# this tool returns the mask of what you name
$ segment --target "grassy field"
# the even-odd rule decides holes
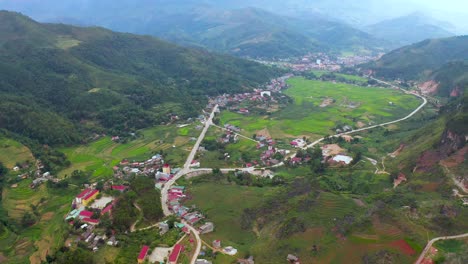
[[[34,162],[34,158],[30,150],[26,147],[20,143],[11,139],[0,137],[0,160],[7,168],[11,169],[16,165],[14,164],[29,161]]]
[[[345,79],[351,81],[359,82],[364,84],[367,83],[368,80],[366,78],[354,75],[339,73],[337,73],[333,72],[333,74],[338,77],[340,77]],[[332,72],[323,70],[314,70],[310,71],[316,76],[319,77],[323,76],[321,75],[332,73]]]
[[[265,225],[260,228],[256,225],[250,230],[242,229],[240,225],[240,217],[245,209],[256,207],[281,189],[244,187],[222,183],[218,183],[206,180],[198,180],[188,187],[190,199],[185,205],[195,205],[205,213],[209,221],[213,221],[215,225],[215,232],[201,236],[209,244],[215,239],[221,239],[223,247],[230,245],[240,250],[236,257],[252,254],[259,263],[280,263],[289,253],[299,255],[303,263],[359,263],[364,255],[371,255],[380,250],[385,250],[393,252],[399,256],[399,263],[412,263],[416,254],[406,255],[401,252],[399,247],[395,245],[395,241],[402,243],[414,244],[399,227],[400,223],[384,220],[377,217],[364,229],[351,233],[345,238],[341,238],[335,234],[334,228],[336,221],[350,215],[360,214],[367,208],[358,205],[354,200],[345,196],[326,192],[321,193],[310,210],[283,210],[279,215],[295,216],[303,219],[307,227],[305,232],[300,232],[283,239],[278,239],[275,235],[279,225],[278,221],[283,216],[278,216],[278,220],[272,219],[267,220]],[[233,257],[222,256],[215,259],[213,263],[219,264],[232,263]],[[319,249],[318,253],[311,251],[312,245],[317,245]],[[294,198],[290,202],[293,209],[296,202]],[[421,250],[416,246],[415,250]]]
[[[324,135],[335,133],[334,128],[338,125],[349,125],[356,127],[359,121],[366,125],[389,121],[402,117],[409,113],[420,104],[419,100],[413,96],[404,94],[394,89],[361,87],[349,84],[315,81],[298,77],[287,80],[291,87],[283,92],[294,99],[294,104],[287,107],[269,116],[246,116],[226,111],[221,113],[221,122],[236,125],[243,129],[242,133],[250,135],[266,127],[273,138],[291,138],[301,136],[307,136],[312,138],[318,138]],[[324,107],[319,107],[325,99],[334,99],[333,103]]]
[[[162,151],[165,153],[167,162],[176,165],[182,165],[192,145],[191,137],[197,137],[199,133],[192,125],[181,128],[172,125],[170,126],[158,126],[140,131],[142,136],[126,143],[119,143],[113,142],[109,136],[104,137],[87,145],[83,145],[61,149],[65,153],[72,164],[70,167],[60,172],[59,176],[63,177],[67,174],[69,175],[75,170],[91,171],[94,177],[110,177],[113,173],[112,167],[119,163],[122,159],[137,160],[146,160],[153,154]]]
[[[229,143],[225,145],[224,149],[203,152],[198,155],[197,158],[201,163],[201,167],[206,168],[225,168],[234,167],[232,168],[242,167],[244,164],[241,159],[242,155],[245,157],[251,157],[251,159],[258,159],[262,151],[256,149],[256,143],[241,137],[239,137],[237,142],[233,143]],[[210,127],[201,146],[205,146],[206,140],[216,140],[219,138],[225,133],[222,129],[214,127]],[[227,161],[224,158],[224,153],[228,153],[230,157]]]
[[[242,230],[240,223],[240,219],[243,209],[256,206],[260,204],[266,195],[271,192],[271,189],[265,188],[247,187],[209,182],[197,183],[189,187],[189,192],[192,199],[186,202],[187,205],[195,205],[205,213],[209,220],[215,222],[215,232],[207,234],[202,236],[203,240],[209,243],[216,239],[220,239],[223,246],[231,245],[239,250],[241,256],[247,252],[254,243],[256,239],[255,233],[251,230]]]

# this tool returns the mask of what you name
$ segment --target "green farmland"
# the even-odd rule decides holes
[[[294,99],[294,103],[279,111],[267,116],[246,116],[226,111],[222,112],[221,119],[222,124],[229,123],[242,128],[244,134],[250,135],[266,127],[273,138],[289,138],[301,136],[316,138],[329,134],[334,134],[337,126],[349,125],[354,128],[398,119],[408,114],[420,104],[417,98],[392,89],[371,87],[362,87],[348,84],[317,81],[297,77],[287,81],[291,87],[283,92]]]
[[[122,159],[137,160],[145,160],[155,153],[162,151],[166,154],[166,161],[176,165],[182,165],[193,143],[190,139],[192,137],[197,137],[199,133],[192,125],[181,128],[174,126],[158,126],[140,131],[141,136],[134,140],[124,143],[119,143],[113,142],[109,136],[104,137],[87,145],[84,145],[62,149],[70,161],[72,165],[68,168],[60,172],[59,176],[63,177],[67,174],[69,175],[75,170],[80,170],[92,172],[93,177],[109,177],[113,175],[112,167],[118,164]]]

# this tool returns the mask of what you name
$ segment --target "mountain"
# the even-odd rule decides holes
[[[462,91],[466,89],[468,52],[468,35],[448,38],[426,40],[418,43],[400,48],[389,53],[383,56],[377,61],[362,65],[363,68],[371,71],[376,76],[391,79],[413,80],[422,82],[429,81],[435,81],[443,84],[445,88],[437,90],[440,96],[449,96],[452,91],[457,87]],[[447,81],[441,82],[443,80]]]
[[[259,57],[287,57],[301,55],[311,51],[362,51],[366,52],[379,51],[387,46],[387,42],[379,40],[368,34],[343,23],[331,20],[316,14],[302,17],[286,16],[276,14],[257,7],[250,7],[242,3],[235,4],[246,7],[233,9],[234,4],[224,1],[219,2],[211,1],[177,1],[173,2],[164,0],[135,2],[126,0],[117,2],[108,0],[98,1],[61,1],[55,6],[56,0],[47,0],[42,2],[32,1],[16,3],[7,0],[1,7],[21,11],[42,21],[65,22],[72,22],[79,25],[98,25],[118,31],[152,35],[184,45],[204,47],[218,52],[227,53],[238,56]],[[45,6],[51,7],[46,10]]]
[[[41,24],[17,13],[1,11],[0,16],[0,122],[0,128],[45,144],[66,144],[81,141],[86,133],[104,131],[117,134],[126,134],[133,130],[169,121],[172,114],[184,118],[196,115],[205,106],[208,95],[213,95],[246,91],[267,81],[272,77],[279,74],[278,70],[252,62],[227,56],[213,54],[203,50],[184,48],[147,36],[117,33],[101,28],[86,28],[57,24]]]
[[[449,23],[435,20],[421,13],[413,13],[408,15],[387,20],[371,25],[366,28],[366,31],[372,35],[380,38],[395,42],[396,45],[407,45],[431,38],[440,38],[453,36],[454,34],[445,29],[448,28],[454,28]]]

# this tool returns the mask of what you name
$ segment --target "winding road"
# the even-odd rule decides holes
[[[448,236],[438,237],[431,240],[428,243],[415,263],[416,264],[420,264],[423,260],[425,256],[434,243],[440,240],[443,240],[456,239],[468,237],[468,233],[464,233],[466,234],[462,234],[453,236]]]
[[[171,179],[166,183],[164,185],[161,191],[161,196],[162,208],[165,216],[171,215],[172,213],[169,209],[167,204],[168,198],[168,192],[172,185],[179,179],[189,173],[194,172],[210,172],[211,168],[194,169],[190,169],[191,164],[201,143],[203,140],[208,129],[212,125],[214,125],[212,121],[219,105],[215,105],[209,117],[205,122],[204,127],[190,153],[182,169]],[[422,99],[423,103],[407,116],[396,120],[350,131],[333,135],[333,137],[337,137],[368,130],[378,127],[382,127],[386,125],[397,123],[406,120],[410,118],[423,108],[427,103],[426,98],[418,94],[409,92],[394,85],[387,82],[376,79],[370,76],[369,78],[392,87],[400,90],[407,94],[410,94],[418,97]],[[194,254],[190,262],[191,264],[195,263],[201,249],[202,241],[197,230],[193,227],[184,221],[183,221],[192,233],[194,234],[197,244]],[[256,168],[231,168],[221,169],[222,172],[226,172],[238,170],[251,171]],[[302,148],[304,149],[311,148],[325,139],[326,138],[321,138]],[[282,162],[272,167],[279,167],[285,164]],[[294,153],[291,157],[295,157]],[[468,234],[460,235],[460,236],[464,236]],[[438,241],[433,239],[433,242]],[[251,140],[253,139],[249,138],[247,139]],[[426,248],[424,252],[427,252]],[[442,239],[444,238],[437,238]]]

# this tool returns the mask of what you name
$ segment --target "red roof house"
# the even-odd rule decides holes
[[[91,189],[86,189],[84,190],[79,194],[75,197],[80,199],[84,197],[90,192],[91,192]]]
[[[85,210],[83,211],[81,211],[79,215],[81,219],[82,218],[91,218],[93,214],[93,212]]]
[[[138,263],[142,263],[145,259],[147,255],[149,248],[149,246],[144,245],[140,252],[138,256]]]
[[[127,189],[127,186],[121,185],[112,185],[112,190],[115,190],[123,192],[124,191]]]
[[[82,221],[88,223],[92,225],[96,225],[99,224],[99,220],[98,219],[84,218],[83,217]]]
[[[104,208],[101,212],[101,215],[103,215],[111,211],[113,206],[113,204],[110,204]]]
[[[169,254],[169,259],[168,259],[170,264],[177,264],[177,261],[181,252],[183,251],[183,246],[179,244],[176,244],[173,249],[170,255]]]

